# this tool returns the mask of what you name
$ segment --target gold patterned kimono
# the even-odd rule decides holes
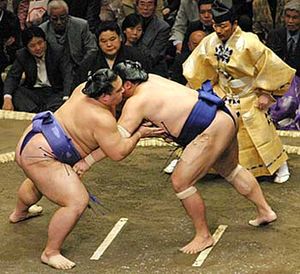
[[[283,150],[282,144],[277,134],[274,126],[264,111],[260,111],[255,105],[260,94],[265,93],[279,95],[283,94],[291,81],[295,71],[285,63],[259,40],[255,34],[242,31],[239,26],[224,45],[214,32],[202,40],[183,65],[183,73],[192,88],[198,89],[205,80],[211,80],[216,93],[225,100],[230,107],[235,110],[239,118],[239,130],[238,134],[240,163],[249,170],[256,176],[272,175],[287,159],[287,155]]]

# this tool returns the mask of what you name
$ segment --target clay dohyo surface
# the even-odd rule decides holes
[[[109,210],[93,204],[94,212],[88,208],[63,246],[63,254],[78,264],[74,269],[60,273],[205,273],[300,273],[300,254],[299,250],[300,238],[300,194],[299,173],[300,157],[295,155],[290,155],[289,163],[292,175],[289,182],[281,185],[272,183],[271,179],[260,179],[260,184],[268,200],[278,215],[278,220],[269,226],[258,228],[250,227],[247,222],[256,215],[253,205],[244,198],[238,195],[232,187],[221,178],[214,176],[208,176],[198,182],[197,186],[205,201],[207,209],[207,218],[212,234],[221,223],[229,226],[220,240],[200,268],[191,267],[198,255],[186,255],[177,250],[193,238],[193,227],[180,202],[175,196],[168,176],[161,172],[170,153],[170,148],[139,147],[125,160],[117,163],[107,160],[97,164],[87,173],[83,180],[89,191],[96,195]],[[0,229],[1,233],[0,250],[0,273],[57,273],[59,272],[41,263],[39,258],[47,239],[47,225],[57,207],[44,198],[38,203],[44,207],[44,215],[15,225],[8,223],[8,216],[14,207],[18,186],[25,177],[21,169],[13,162],[0,164],[0,193],[1,197],[0,208]],[[21,133],[28,122],[18,121],[14,123],[0,121],[1,130],[1,153],[12,151]],[[120,218],[129,218],[127,223],[98,261],[93,261],[89,259]],[[10,136],[6,139],[2,133],[2,131]]]

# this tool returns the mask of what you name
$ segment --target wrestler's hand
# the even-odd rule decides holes
[[[141,137],[157,137],[163,135],[165,133],[165,129],[158,127],[154,125],[150,122],[146,122],[142,124],[141,125],[138,130],[141,134]]]
[[[73,167],[73,169],[77,175],[81,178],[88,169],[89,171],[90,166],[88,165],[84,159],[82,159],[76,163]]]

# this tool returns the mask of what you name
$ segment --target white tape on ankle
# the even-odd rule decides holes
[[[87,164],[91,167],[96,161],[95,160],[91,154],[87,155],[84,159]]]
[[[179,198],[181,200],[185,199],[197,192],[197,191],[196,187],[192,186],[188,188],[183,191],[176,194],[177,198]]]

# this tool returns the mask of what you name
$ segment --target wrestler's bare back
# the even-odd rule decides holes
[[[148,81],[138,85],[135,90],[133,95],[127,101],[122,111],[122,114],[119,120],[119,124],[120,124],[129,131],[132,132],[137,128],[140,122],[144,119],[151,121],[156,125],[165,129],[174,136],[178,136],[183,126],[193,107],[197,101],[198,95],[196,91],[175,82],[154,74],[149,74],[149,78]]]

